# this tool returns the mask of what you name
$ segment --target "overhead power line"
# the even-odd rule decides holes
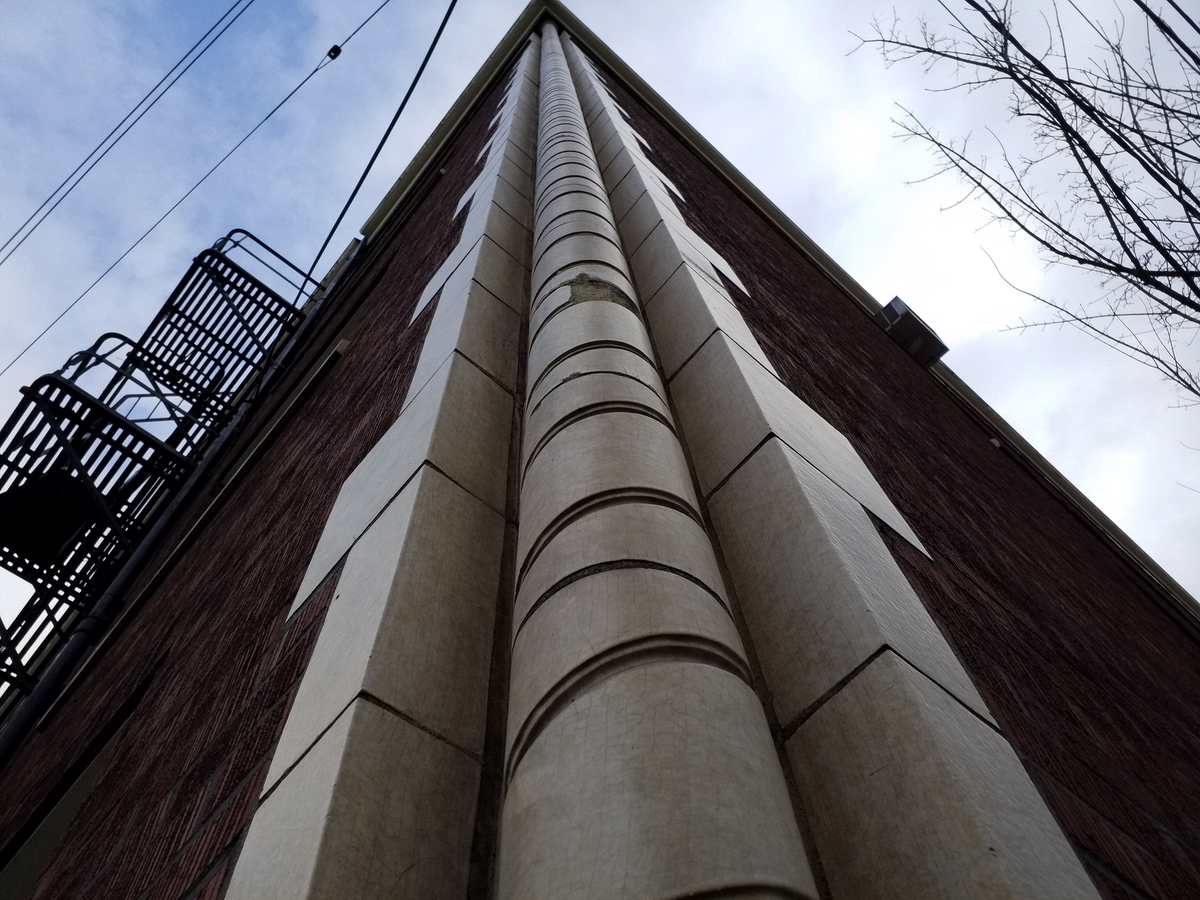
[[[301,292],[308,281],[353,202],[382,150],[419,81],[435,49],[458,0],[451,0],[442,20],[424,57],[398,108],[353,190],[326,237],[307,272],[305,280],[301,282]]]
[[[248,132],[190,188],[85,289],[0,370],[1,377],[14,365],[136,248],[225,162],[292,98],[300,89],[320,71],[340,56],[344,46],[392,0],[384,0],[339,44],[335,44],[312,70],[294,87]]]
[[[0,247],[1,267],[90,172],[170,89],[213,45],[256,0],[236,0],[233,4],[134,107],[125,116],[51,193]]]

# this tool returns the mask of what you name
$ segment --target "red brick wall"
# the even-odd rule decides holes
[[[932,563],[889,534],[892,550],[948,637],[1106,896],[1171,898],[1200,896],[1200,774],[1200,645],[1157,606],[1150,587],[1019,463],[989,443],[990,435],[776,230],[630,95],[619,99],[685,198],[684,212],[698,232],[731,262],[751,292],[738,300],[752,329],[789,387],[848,436],[932,553]],[[452,209],[472,178],[498,98],[494,90],[461,133],[416,211],[380,240],[339,302],[345,306],[369,289],[364,322],[344,356],[230,497],[202,529],[81,684],[0,776],[0,846],[18,831],[137,685],[149,684],[119,735],[115,752],[38,889],[41,897],[217,897],[226,878],[333,586],[331,578],[286,628],[283,620],[341,482],[396,417],[430,314],[407,326],[417,295],[458,237]]]
[[[1200,897],[1200,645],[1156,604],[1151,587],[1014,458],[990,444],[991,436],[941,385],[886,336],[862,310],[635,98],[617,86],[618,100],[652,148],[652,158],[683,192],[682,210],[692,227],[732,264],[750,292],[735,298],[759,342],[789,387],[848,437],[932,554],[930,562],[893,535],[890,544],[920,596],[944,631],[1103,892],[1110,897]]]
[[[37,897],[172,898],[219,897],[256,803],[267,765],[315,640],[336,575],[315,591],[304,611],[285,624],[288,610],[342,481],[396,419],[432,314],[432,305],[410,326],[409,321],[421,290],[457,242],[464,216],[453,209],[482,166],[478,160],[501,96],[498,86],[478,107],[431,174],[410,214],[399,217],[368,249],[306,353],[309,359],[322,350],[360,299],[364,313],[345,353],[216,512],[205,522],[79,685],[40,732],[32,735],[0,776],[0,847],[29,827],[36,811],[138,684],[146,690],[120,731],[114,753],[38,886]],[[181,522],[143,578],[144,584],[218,490],[216,483]],[[273,398],[285,396],[292,373]],[[271,414],[271,397],[258,419]]]

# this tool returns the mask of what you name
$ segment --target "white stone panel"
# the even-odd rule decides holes
[[[529,198],[507,181],[497,175],[494,202],[510,215],[521,225],[526,228],[530,226],[532,219],[532,210]]]
[[[770,372],[777,374],[740,314],[725,292],[716,290],[711,282],[687,264],[682,264],[655,295],[654,302],[644,306],[647,324],[651,331],[665,375],[668,381],[716,330],[722,331]]]
[[[678,373],[669,385],[680,425],[687,440],[702,492],[707,495],[740,464],[771,433],[777,436],[879,518],[923,552],[924,548],[847,439],[727,336],[715,333]]]
[[[611,140],[615,137],[624,139],[608,116],[602,115],[602,104],[597,94],[593,91],[580,96],[581,106],[596,149],[598,163],[603,164],[600,154],[613,145]],[[607,158],[610,159],[615,151],[610,151]]]
[[[513,157],[506,154],[499,157],[497,167],[494,171],[497,178],[501,178],[510,183],[516,191],[528,197],[533,197],[533,181],[529,174]]]
[[[787,746],[832,895],[860,900],[893,900],[898,897],[956,900],[963,898],[1053,898],[1057,900],[1098,900],[1095,889],[1012,749],[1002,737],[938,687],[890,653],[884,653],[822,707],[799,730]]]
[[[590,117],[589,127],[596,150],[596,158],[602,173],[625,147],[623,138],[611,123],[606,116]]]
[[[511,391],[515,389],[520,338],[520,316],[471,277],[468,267],[463,266],[450,276],[437,302],[437,306],[411,380],[408,396],[414,398],[455,349],[473,362]]]
[[[528,295],[526,289],[526,280],[529,272],[521,262],[506,252],[485,234],[478,245],[473,277],[491,293],[509,305],[519,314],[524,314]]]
[[[621,193],[622,215],[617,221],[627,246],[631,252],[638,247],[660,222],[667,222],[674,240],[682,247],[686,245],[695,249],[695,241],[699,239],[689,228],[679,212],[670,183],[642,167],[635,167],[613,185],[614,193]],[[706,276],[715,281],[715,268],[706,261],[702,265]]]
[[[477,762],[375,705],[359,700],[345,712],[256,812],[225,897],[229,900],[453,900],[466,896],[479,771]]]
[[[608,154],[609,158],[603,163],[602,175],[606,184],[612,184],[618,182],[636,166],[637,161],[628,144],[623,142],[615,151]]]
[[[479,352],[484,368],[507,384],[515,380],[505,374],[514,371],[511,358],[500,357],[512,332],[489,335],[485,330],[492,322],[470,322],[464,330],[464,307],[462,302],[477,285],[510,308],[518,317],[523,316],[527,305],[527,269],[485,234],[459,256],[459,265],[443,277],[441,272],[426,289],[422,303],[430,301],[441,292],[426,338],[412,378],[404,406],[422,390],[426,382],[441,366],[452,349],[460,349],[457,341],[462,337],[472,337],[478,342],[472,346],[472,352]],[[491,321],[511,323],[511,317],[502,317],[498,311],[484,311]],[[491,353],[482,352],[483,347],[491,349]]]
[[[525,169],[505,151],[508,140],[493,140],[481,152],[478,159],[484,163],[476,179],[460,198],[455,213],[459,213],[474,198],[479,198],[477,202],[480,208],[485,208],[491,197],[493,185],[497,178],[505,178],[525,199],[533,196],[533,181]],[[468,223],[474,226],[470,234],[473,239],[483,230],[479,224],[480,218],[477,213],[473,219],[468,211]],[[500,126],[521,127],[516,119],[504,119]],[[464,230],[464,239],[468,236]]]
[[[493,201],[488,207],[485,233],[502,249],[516,260],[523,260],[526,254],[529,235],[527,230],[520,221]]]
[[[676,234],[667,221],[661,220],[658,224],[630,255],[630,265],[633,271],[634,279],[644,303],[651,302],[659,290],[682,263],[690,263],[697,272],[703,274],[717,290],[724,290],[707,260],[688,243],[677,238]]]
[[[904,576],[863,507],[779,440],[767,441],[709,500],[709,511],[780,722],[786,726],[883,647],[889,646],[984,718],[991,715],[959,662]]]
[[[512,397],[468,360],[455,352],[445,363],[343,483],[300,587],[292,611],[296,609],[426,460],[495,510],[505,509],[508,448],[512,427]]]
[[[626,173],[618,182],[608,185],[610,202],[614,217],[619,226],[634,204],[646,191],[647,187],[644,175],[636,168]]]
[[[464,232],[464,239],[424,290],[411,318],[413,322],[451,279],[472,277],[516,312],[523,315],[527,304],[527,269],[524,262],[513,257],[484,233],[468,242]]]
[[[523,172],[531,177],[534,175],[534,165],[531,155],[515,142],[509,139],[504,146],[504,151]]]
[[[424,466],[350,550],[320,633],[272,761],[265,787],[268,791],[360,692],[368,693],[448,741],[475,754],[482,752],[490,658],[504,528],[503,517],[433,470]]]
[[[672,230],[677,231],[684,227],[684,223],[662,200],[661,193],[656,198],[656,192],[648,188],[634,203],[627,213],[619,221],[620,231],[625,244],[631,254],[635,252],[656,227],[662,222],[666,222]],[[630,178],[640,177],[635,173],[631,173]]]

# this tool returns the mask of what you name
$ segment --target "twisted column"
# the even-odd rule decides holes
[[[511,686],[499,876],[501,898],[673,897],[721,891],[721,896],[816,896],[779,763],[748,669],[695,493],[582,113],[556,29],[550,22],[543,29],[533,256]]]

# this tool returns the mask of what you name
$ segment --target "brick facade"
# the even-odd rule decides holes
[[[996,447],[985,423],[881,331],[866,313],[639,99],[609,77],[621,106],[650,145],[649,156],[682,192],[686,222],[733,267],[749,292],[726,285],[784,384],[847,437],[928,550],[931,559],[879,523],[894,557],[952,646],[1105,898],[1183,898],[1200,894],[1200,783],[1195,760],[1200,757],[1200,636],[1169,611],[1169,600],[1011,450]],[[36,891],[37,897],[217,898],[225,889],[287,715],[338,583],[336,568],[289,621],[288,610],[343,481],[396,420],[437,302],[410,323],[418,296],[458,241],[464,217],[454,207],[484,166],[480,158],[508,79],[499,76],[399,211],[358,257],[299,360],[266,401],[128,597],[127,616],[0,777],[0,865],[20,845],[57,795],[116,729],[114,751]],[[347,350],[302,399],[237,482],[220,484],[313,362],[343,338]],[[487,859],[477,862],[476,884],[489,881]]]
[[[0,775],[0,845],[6,858],[19,847],[51,796],[94,745],[94,737],[135,690],[144,692],[119,730],[114,752],[35,893],[37,897],[185,898],[219,896],[253,810],[274,748],[336,583],[331,577],[313,593],[305,610],[284,625],[289,607],[341,483],[398,415],[435,304],[409,324],[419,291],[457,242],[463,219],[454,206],[476,175],[497,102],[495,90],[481,102],[409,203],[357,259],[299,362],[264,402],[240,440],[247,446],[312,360],[336,339],[350,337],[348,349],[238,481],[189,533],[219,491],[224,459],[212,484],[178,524],[129,596],[137,607],[70,695],[59,704]],[[183,539],[186,544],[159,573],[168,552]],[[244,447],[237,444],[228,451],[228,464],[239,458]],[[343,330],[353,311],[360,312],[349,333]]]
[[[1194,811],[1200,807],[1200,709],[1200,641],[1163,608],[1152,586],[1015,457],[989,442],[993,435],[932,375],[895,344],[866,313],[614,77],[619,102],[650,146],[652,159],[682,192],[687,223],[732,264],[750,292],[732,291],[746,320],[786,385],[849,438],[930,552],[932,561],[892,534],[892,551],[963,662],[1105,897],[1185,898],[1200,894],[1200,829]]]

